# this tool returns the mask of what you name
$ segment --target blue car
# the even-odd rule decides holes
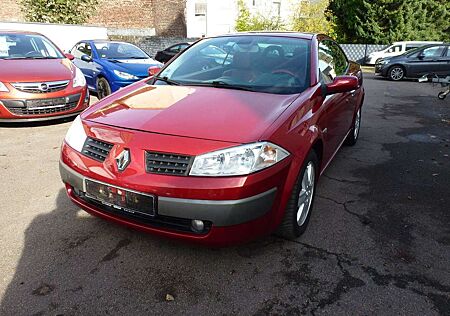
[[[86,79],[89,90],[95,94],[101,99],[119,89],[149,76],[148,69],[152,66],[162,67],[161,63],[154,60],[146,53],[137,47],[129,43],[104,40],[88,40],[79,42],[69,51],[74,57],[73,63],[83,72]]]

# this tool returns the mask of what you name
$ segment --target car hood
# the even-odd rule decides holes
[[[108,68],[117,70],[135,75],[141,77],[148,77],[148,68],[152,66],[158,66],[162,67],[162,64],[152,59],[112,59],[108,60],[104,60],[104,62]]]
[[[169,86],[152,86],[142,82],[124,89],[104,99],[84,112],[81,118],[100,123],[125,128],[157,133],[223,141],[242,143],[257,141],[263,133],[299,95],[280,95],[207,87]]]
[[[0,81],[9,82],[28,82],[69,80],[73,78],[75,69],[72,63],[67,59],[49,59],[21,60],[4,60],[0,59]]]

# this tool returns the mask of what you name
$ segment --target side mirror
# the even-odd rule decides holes
[[[348,92],[359,88],[359,81],[357,77],[355,76],[338,76],[334,78],[333,82],[326,84],[324,88],[325,90],[324,96],[325,95],[330,95],[338,93]]]
[[[71,54],[70,53],[66,53],[64,54],[66,58],[70,60],[74,60],[75,57]]]
[[[425,56],[422,51],[421,53],[419,53],[418,57],[417,55],[418,59],[422,60],[426,57]]]
[[[92,58],[90,56],[86,55],[82,55],[81,58],[81,60],[90,63],[88,62],[92,62]]]
[[[155,76],[161,69],[161,67],[159,66],[152,66],[148,68],[148,72],[149,76]]]

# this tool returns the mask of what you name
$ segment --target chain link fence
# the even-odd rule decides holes
[[[353,61],[357,62],[363,65],[366,63],[366,60],[370,53],[377,51],[379,51],[387,47],[386,45],[363,44],[340,44],[340,45],[349,59]]]

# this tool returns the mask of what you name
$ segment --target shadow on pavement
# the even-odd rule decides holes
[[[23,250],[12,280],[8,286],[1,301],[0,315],[89,314],[125,313],[133,310],[139,313],[162,313],[168,309],[166,294],[172,295],[178,304],[187,307],[195,306],[201,298],[214,299],[217,306],[225,304],[222,308],[226,308],[226,301],[221,301],[220,294],[207,289],[220,289],[226,284],[230,288],[231,279],[236,277],[238,271],[243,273],[239,278],[241,284],[232,293],[254,277],[256,268],[251,259],[255,256],[264,255],[265,247],[271,247],[275,253],[277,245],[284,242],[270,237],[239,248],[217,249],[210,249],[163,239],[133,231],[89,215],[72,204],[62,188],[56,196],[56,207],[51,212],[36,216],[25,232]],[[172,304],[173,311],[181,311],[180,306]]]

